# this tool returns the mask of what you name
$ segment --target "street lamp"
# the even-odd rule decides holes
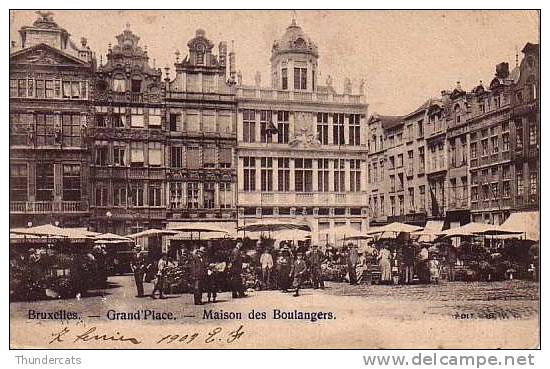
[[[108,220],[108,227],[107,232],[111,232],[111,225],[112,213],[109,211],[108,210],[105,214]]]

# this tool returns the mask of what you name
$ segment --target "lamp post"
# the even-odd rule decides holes
[[[112,229],[112,213],[109,211],[108,210],[105,214],[107,218],[107,232],[112,232],[111,227]]]

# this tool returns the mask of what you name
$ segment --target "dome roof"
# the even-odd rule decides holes
[[[305,33],[300,26],[297,25],[295,19],[293,19],[291,25],[289,25],[281,39],[275,41],[272,48],[272,56],[285,53],[294,52],[310,54],[318,58],[318,51],[317,46]]]

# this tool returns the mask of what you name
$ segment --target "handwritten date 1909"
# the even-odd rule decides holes
[[[223,343],[231,343],[236,341],[241,338],[244,334],[243,325],[240,325],[237,329],[224,333],[222,327],[217,327],[213,329],[206,333],[206,338],[204,338],[204,343],[208,344],[216,342]],[[166,335],[156,342],[156,344],[184,344],[186,345],[191,343],[200,337],[199,333],[194,333],[192,334],[170,334]]]

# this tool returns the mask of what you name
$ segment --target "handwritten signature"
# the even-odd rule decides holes
[[[187,345],[194,342],[199,343],[211,344],[216,342],[229,344],[238,341],[245,333],[241,324],[237,329],[224,329],[221,327],[216,327],[205,332],[179,333],[177,334],[173,333],[153,338],[152,344],[165,346],[172,345]],[[75,333],[68,327],[63,327],[60,331],[52,332],[49,344],[54,344],[72,341],[73,343],[90,342],[124,342],[134,345],[138,345],[145,343],[143,338],[126,335],[118,331],[111,333],[101,332],[97,327],[93,326],[83,331]]]

